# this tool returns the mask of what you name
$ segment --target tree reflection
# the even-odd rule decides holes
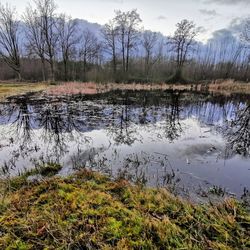
[[[235,119],[231,122],[231,126],[229,128],[226,132],[228,140],[228,144],[227,146],[229,155],[236,154],[234,153],[239,154],[245,157],[249,157],[250,155],[250,105],[243,109],[240,109],[236,114]]]
[[[123,107],[114,108],[112,112],[112,122],[108,128],[108,133],[112,138],[116,144],[117,145],[125,144],[126,145],[131,145],[137,140],[138,140],[137,134],[136,127],[132,125],[132,122],[130,118],[128,106],[126,105],[127,106]]]
[[[137,141],[141,141],[140,132],[143,130],[150,129],[146,126],[149,124],[156,123],[160,121],[165,118],[164,126],[158,131],[153,128],[149,133],[157,133],[157,137],[160,138],[165,137],[171,142],[177,139],[181,134],[183,130],[180,121],[180,101],[181,93],[172,91],[168,93],[167,97],[164,99],[157,98],[152,100],[147,92],[142,92],[137,103],[137,104],[132,105],[127,96],[123,99],[123,106],[118,106],[113,108],[112,117],[112,122],[108,128],[109,134],[113,139],[117,145],[125,144],[130,145]],[[151,104],[155,101],[157,106]],[[163,96],[166,93],[162,93]],[[139,122],[139,126],[137,125]]]
[[[0,105],[0,124],[6,126],[7,135],[0,139],[4,140],[6,136],[10,142],[6,151],[9,155],[8,157],[21,155],[26,159],[42,156],[51,161],[58,162],[64,157],[75,154],[78,147],[81,154],[73,160],[84,163],[89,159],[88,155],[97,155],[87,150],[85,145],[89,145],[89,140],[86,136],[86,132],[103,129],[103,133],[114,146],[126,145],[131,146],[137,142],[143,142],[143,137],[152,139],[152,142],[162,139],[173,143],[184,133],[183,120],[193,118],[210,129],[214,130],[221,126],[220,134],[225,128],[226,120],[233,120],[226,133],[231,156],[235,154],[240,154],[244,156],[249,156],[250,131],[249,133],[250,106],[246,107],[234,116],[235,110],[243,105],[241,99],[233,98],[208,96],[180,91],[172,91],[134,92],[126,91],[106,94],[102,96],[79,99],[72,97],[66,100],[46,100],[37,102],[28,98],[23,98],[18,101]],[[98,142],[100,138],[94,137],[92,138]],[[74,149],[70,148],[74,144]]]
[[[43,129],[42,136],[41,136],[43,141],[49,145],[53,147],[50,148],[52,148],[50,153],[55,157],[57,163],[60,159],[67,151],[67,144],[65,141],[65,137],[63,133],[65,129],[65,122],[63,118],[63,114],[58,105],[46,105],[41,111],[40,109],[39,116],[37,117],[37,121],[40,127],[44,128]]]
[[[166,116],[164,134],[167,139],[171,142],[172,142],[178,138],[181,134],[183,130],[180,122],[180,93],[178,92],[176,93],[172,93],[171,96],[171,101],[169,109],[166,106]]]
[[[29,107],[27,102],[24,99],[22,102],[17,105],[10,105],[11,109],[9,111],[9,120],[11,116],[14,119],[11,121],[12,125],[12,131],[14,132],[13,137],[17,139],[22,142],[21,143],[22,147],[24,147],[30,143],[32,139],[32,125],[31,116],[32,112]]]
[[[40,157],[43,161],[45,156],[48,161],[52,160],[58,163],[62,157],[68,152],[69,142],[71,141],[80,144],[85,142],[85,137],[79,134],[84,129],[85,123],[79,118],[83,116],[83,111],[75,110],[75,106],[68,103],[58,102],[60,103],[47,103],[40,105],[34,104],[28,100],[22,99],[21,101],[11,104],[5,105],[1,105],[1,114],[3,114],[1,121],[2,123],[6,123],[10,122],[10,142],[14,145],[18,145],[19,150],[14,150],[12,154],[19,157],[21,155],[26,158],[30,155],[32,162],[33,160],[32,152],[41,150],[36,144],[41,142],[48,147],[45,152],[44,151]],[[40,135],[39,140],[37,137]]]
[[[40,128],[42,128],[42,140],[52,148],[50,154],[54,156],[58,162],[61,157],[68,153],[69,142],[73,141],[79,145],[86,142],[85,136],[81,133],[87,125],[84,121],[80,119],[84,114],[84,110],[79,110],[75,108],[75,106],[70,103],[58,103],[54,104],[48,104],[41,108],[42,109],[37,110],[38,116],[36,120]]]

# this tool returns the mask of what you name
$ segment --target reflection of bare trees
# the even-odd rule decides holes
[[[128,106],[127,105],[124,107],[120,107],[118,113],[116,109],[113,110],[112,118],[113,117],[111,125],[108,129],[109,133],[110,134],[117,145],[124,144],[128,145],[132,145],[138,139],[136,135],[136,129],[132,124],[129,114]],[[117,113],[118,115],[116,118]]]
[[[231,154],[236,153],[247,157],[248,156],[250,155],[250,106],[247,107],[238,111],[234,120],[233,120],[229,129],[227,132],[228,142],[228,150],[229,148]]]
[[[21,149],[13,149],[11,153],[16,156],[20,155],[26,158],[33,157],[33,152],[40,153],[43,151],[43,156],[50,160],[58,162],[70,152],[70,145],[74,145],[84,151],[87,144],[85,132],[101,129],[107,129],[108,136],[115,146],[120,145],[132,145],[136,142],[141,141],[148,132],[152,141],[163,139],[173,142],[179,138],[183,132],[183,124],[182,120],[193,117],[201,123],[216,128],[220,126],[224,128],[226,124],[226,120],[231,120],[235,112],[242,104],[239,99],[235,100],[210,96],[204,96],[177,91],[163,92],[144,92],[123,92],[107,93],[99,99],[94,97],[94,101],[89,101],[73,98],[61,101],[48,103],[48,102],[38,104],[27,98],[20,98],[9,104],[0,106],[0,123],[5,125],[11,124],[10,129],[14,132],[7,137],[12,136],[11,141],[12,146],[16,143]],[[241,154],[245,156],[249,155],[249,127],[250,107],[238,113],[232,124],[232,128],[229,129],[227,134],[231,147],[231,153]],[[44,143],[44,147],[39,145]]]
[[[117,144],[121,144],[132,145],[136,141],[140,141],[139,133],[139,129],[143,129],[143,125],[144,126],[151,123],[155,123],[165,118],[164,124],[160,131],[156,131],[158,138],[166,137],[171,142],[178,138],[182,134],[182,129],[180,121],[180,101],[181,93],[170,92],[169,96],[163,102],[159,103],[159,98],[155,100],[156,102],[156,106],[152,105],[152,101],[147,93],[142,92],[140,96],[139,105],[132,105],[129,100],[128,96],[125,96],[122,107],[121,105],[113,109],[112,116],[112,122],[108,128],[109,133]],[[139,123],[141,125],[140,128],[136,125]]]
[[[43,129],[42,139],[50,145],[54,145],[53,148],[53,154],[56,158],[59,162],[59,158],[67,152],[67,144],[65,141],[64,134],[63,134],[65,127],[65,122],[63,118],[63,114],[57,105],[46,105],[42,110],[41,109],[37,120],[39,124]]]
[[[5,105],[1,106],[1,112],[4,116],[6,121],[11,123],[11,143],[16,143],[19,147],[18,152],[13,150],[13,156],[21,155],[26,157],[31,156],[31,152],[36,151],[37,153],[40,149],[37,145],[37,139],[42,141],[46,145],[48,146],[46,157],[48,160],[55,159],[58,163],[61,158],[64,155],[68,152],[69,143],[71,140],[80,144],[85,138],[79,134],[84,126],[84,122],[79,118],[83,115],[79,110],[75,110],[75,106],[68,103],[60,103],[37,105],[28,102],[24,99],[21,99],[14,104]],[[37,129],[41,129],[42,133],[39,139],[37,137],[40,133]],[[46,156],[41,155],[41,159]]]
[[[80,143],[80,139],[86,139],[78,133],[82,131],[85,123],[79,119],[82,115],[82,113],[75,109],[74,105],[62,103],[58,103],[56,104],[48,104],[43,107],[38,109],[37,112],[39,114],[36,120],[38,122],[38,126],[43,129],[42,140],[52,146],[52,153],[56,158],[58,162],[61,157],[67,153],[69,145],[68,146],[69,141],[75,141]],[[77,135],[73,135],[73,132],[76,132]]]
[[[32,139],[32,123],[31,119],[32,111],[31,111],[29,106],[25,100],[24,100],[18,105],[10,106],[9,113],[9,117],[10,117],[14,118],[12,122],[12,130],[14,133],[13,137],[18,139],[21,145],[21,147],[24,147],[30,143]]]
[[[166,112],[166,118],[165,129],[164,133],[165,137],[169,139],[170,142],[172,142],[178,138],[181,134],[182,133],[182,129],[180,121],[180,95],[179,93],[173,94],[175,93],[172,93],[171,98],[170,110]]]

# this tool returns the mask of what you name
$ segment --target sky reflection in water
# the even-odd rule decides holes
[[[197,190],[201,187],[221,186],[238,195],[242,194],[244,187],[250,189],[249,139],[250,127],[250,117],[249,96],[240,96],[228,97],[183,92],[159,91],[122,91],[118,91],[95,96],[67,98],[61,100],[41,99],[40,100],[23,98],[0,104],[0,166],[9,166],[11,174],[16,174],[43,162],[56,162],[64,165],[61,174],[66,175],[77,169],[84,167],[89,167],[115,176],[119,175],[134,181],[142,181],[154,186],[177,185],[189,190]]]

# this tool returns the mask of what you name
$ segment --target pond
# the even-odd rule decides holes
[[[82,96],[78,95],[60,97],[55,97],[35,94],[10,98],[0,104],[0,165],[3,173],[13,175],[17,175],[37,165],[47,163],[60,163],[63,167],[59,174],[67,175],[76,170],[86,167],[114,176],[153,186],[168,186],[173,190],[187,196],[197,195],[204,196],[206,190],[221,191],[239,197],[250,188],[250,98],[246,95],[236,95],[226,96],[215,94],[201,93],[182,91],[120,91],[116,90],[106,93]]]

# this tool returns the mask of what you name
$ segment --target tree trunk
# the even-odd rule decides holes
[[[18,80],[20,83],[22,79],[20,71],[17,71]]]
[[[87,65],[86,55],[84,55],[83,64],[83,69],[84,75],[83,80],[85,83],[86,79],[86,70],[87,72],[86,67],[87,66],[86,63]]]
[[[54,61],[53,60],[54,59],[50,60],[50,81],[54,82],[55,81],[54,68]]]
[[[150,55],[148,51],[145,59],[145,74],[148,81],[149,73],[149,69]]]
[[[64,62],[64,79],[67,83],[68,79],[68,70],[67,65],[68,67],[67,62],[67,60],[64,60],[63,64]]]
[[[123,69],[124,74],[126,70],[125,66],[126,68],[125,63],[126,65],[125,60],[125,43],[124,38],[125,40],[124,34],[122,34],[122,55]]]
[[[115,42],[113,38],[113,52],[112,50],[113,56],[113,72],[115,78],[116,76],[116,66],[117,68],[116,63],[116,53]]]
[[[42,65],[42,76],[44,83],[46,81],[45,68],[45,61],[42,57],[41,59]]]
[[[173,76],[169,81],[172,83],[180,83],[184,84],[187,83],[187,79],[186,81],[185,78],[183,76],[183,66],[179,65],[178,64],[175,74]]]
[[[126,72],[130,71],[129,70],[129,63],[130,49],[130,34],[128,34],[127,47],[126,63]]]
[[[130,54],[129,49],[128,47],[127,52],[126,65],[126,70],[127,74],[129,70],[129,52]]]

